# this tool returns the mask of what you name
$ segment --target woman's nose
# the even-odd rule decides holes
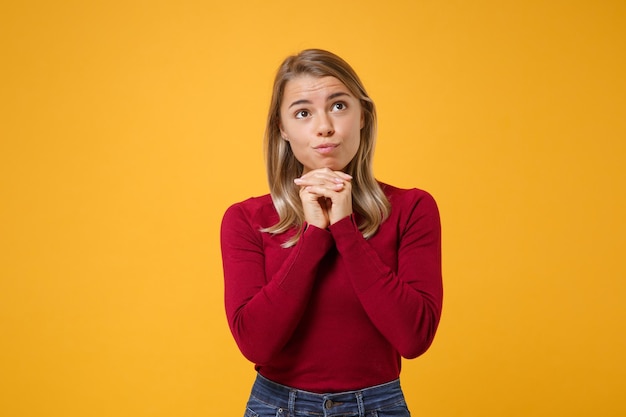
[[[334,133],[332,122],[328,116],[328,115],[322,113],[319,117],[319,122],[317,128],[317,136],[323,137],[332,136]]]

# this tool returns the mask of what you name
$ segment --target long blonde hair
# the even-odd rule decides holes
[[[278,223],[262,230],[271,233],[282,233],[295,227],[297,231],[283,246],[288,247],[295,245],[300,236],[304,222],[304,215],[298,189],[293,180],[303,174],[303,166],[295,157],[288,142],[281,137],[280,126],[280,110],[285,86],[288,81],[305,74],[317,77],[331,76],[340,80],[361,103],[364,120],[359,147],[355,156],[344,171],[352,176],[352,197],[353,211],[360,216],[359,229],[365,238],[372,237],[390,213],[390,204],[373,175],[372,162],[375,143],[377,122],[375,106],[357,75],[347,62],[333,53],[318,49],[309,49],[286,58],[280,66],[275,77],[265,134],[265,153],[267,174],[271,196],[279,217]]]

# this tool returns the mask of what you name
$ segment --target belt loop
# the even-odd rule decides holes
[[[288,417],[296,416],[295,415],[295,406],[296,394],[296,390],[291,390],[289,396],[288,409],[289,407],[288,414],[289,412]]]
[[[359,417],[364,417],[365,415],[365,409],[363,401],[363,396],[361,391],[359,391],[355,393],[359,413]]]

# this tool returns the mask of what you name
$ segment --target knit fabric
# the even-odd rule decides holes
[[[438,208],[431,195],[419,189],[403,189],[380,184],[391,204],[391,214],[372,238],[365,239],[357,228],[358,218],[354,215],[346,217],[324,230],[308,224],[295,247],[287,248],[280,247],[295,231],[274,235],[259,230],[277,223],[278,216],[269,195],[249,199],[231,206],[222,218],[221,241],[225,285],[225,303],[227,319],[234,338],[242,353],[264,377],[283,385],[318,393],[354,390],[389,382],[399,377],[402,357],[413,358],[425,352],[432,343],[440,319],[443,295],[441,269],[441,232]]]

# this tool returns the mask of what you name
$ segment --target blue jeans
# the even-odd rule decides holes
[[[385,384],[354,391],[324,394],[319,394],[292,388],[278,384],[258,375],[252,389],[244,417],[349,417],[409,417],[410,415],[398,379]]]

